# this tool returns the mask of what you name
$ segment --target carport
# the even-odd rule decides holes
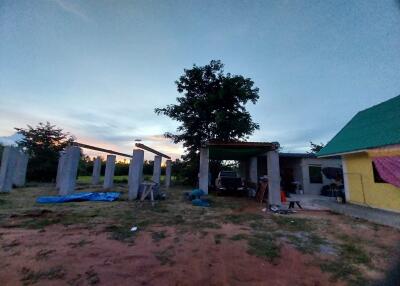
[[[209,181],[209,160],[234,160],[239,161],[239,173],[258,188],[259,176],[268,175],[268,189],[269,187],[268,199],[270,205],[281,205],[280,192],[280,179],[279,156],[278,151],[279,147],[279,143],[275,142],[207,142],[200,150],[199,186],[199,188],[208,193]]]

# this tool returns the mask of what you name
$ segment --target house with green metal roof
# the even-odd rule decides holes
[[[400,212],[400,95],[391,99],[366,109],[357,113],[317,155],[319,157],[341,156],[344,174],[345,191],[347,200],[353,203],[360,204],[376,208]]]

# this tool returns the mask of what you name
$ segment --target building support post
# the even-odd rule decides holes
[[[16,162],[15,169],[13,179],[13,184],[17,187],[22,187],[25,185],[26,181],[26,177],[28,162],[29,158],[28,154],[27,154],[21,150],[17,152]]]
[[[56,188],[59,189],[60,189],[62,179],[63,171],[64,170],[62,170],[65,164],[66,153],[65,151],[61,151],[60,153],[59,151],[59,157],[57,170],[56,181]]]
[[[101,169],[101,158],[99,155],[95,160],[94,158],[93,165],[92,179],[91,184],[94,185],[98,185],[100,183]]]
[[[103,186],[104,189],[111,189],[113,186],[114,175],[115,167],[116,156],[114,155],[107,155],[106,164],[104,181]]]
[[[160,184],[161,168],[162,157],[157,155],[154,157],[153,172],[152,181],[158,184],[158,185]]]
[[[208,194],[209,174],[209,149],[207,148],[201,148],[200,151],[200,157],[199,176],[199,189],[203,190],[206,194]]]
[[[280,172],[279,159],[279,155],[277,151],[270,151],[268,152],[267,153],[267,158],[268,180],[268,197],[269,205],[272,206],[272,205],[279,206],[281,205],[280,184]]]
[[[249,163],[249,179],[251,183],[255,185],[255,189],[257,192],[258,186],[258,161],[257,157],[251,157]]]
[[[133,159],[131,160],[130,169],[129,182],[128,180],[129,190],[129,200],[133,200],[137,198],[138,194],[138,193],[142,179],[143,167],[144,155],[144,151],[139,149],[134,149],[133,152]]]
[[[76,146],[68,146],[66,150],[64,161],[62,165],[61,172],[61,176],[59,192],[60,195],[67,195],[73,193],[75,188],[79,162],[80,158],[80,148]]]
[[[18,153],[18,150],[14,147],[10,146],[6,146],[3,151],[1,164],[0,175],[0,192],[11,192],[13,183],[14,171],[16,165]]]

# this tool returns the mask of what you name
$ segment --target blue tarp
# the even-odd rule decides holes
[[[81,192],[63,196],[51,196],[41,197],[37,198],[36,202],[39,203],[60,203],[68,202],[91,201],[113,201],[118,199],[121,193],[117,192]]]

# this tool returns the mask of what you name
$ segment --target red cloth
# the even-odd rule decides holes
[[[286,203],[286,196],[284,191],[281,191],[281,202]]]
[[[382,179],[391,184],[395,186],[400,188],[400,156],[394,156],[390,157],[377,157],[373,158],[373,161],[378,172]]]

